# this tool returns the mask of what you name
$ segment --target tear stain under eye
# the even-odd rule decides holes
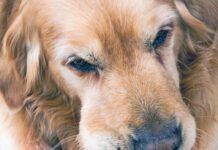
[[[155,57],[158,61],[160,64],[164,65],[164,63],[161,57],[161,54],[156,50],[155,49],[153,46],[152,41],[151,40],[147,40],[146,42],[145,40],[145,44],[147,48],[150,53],[154,52],[155,56]]]
[[[146,40],[145,43],[144,43],[150,53],[152,53],[154,50],[154,48],[151,40]]]
[[[159,52],[155,52],[155,57],[160,63],[160,64],[164,65],[164,63],[160,53]]]

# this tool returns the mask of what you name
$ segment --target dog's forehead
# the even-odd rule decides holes
[[[47,31],[51,31],[50,36],[54,39],[53,37],[64,39],[68,40],[73,46],[82,47],[89,47],[93,46],[92,42],[99,44],[96,51],[100,51],[106,47],[104,46],[113,46],[115,47],[119,45],[119,43],[128,43],[128,41],[136,41],[139,39],[153,38],[160,27],[161,26],[168,23],[172,20],[176,18],[176,16],[171,2],[166,0],[165,1],[155,0],[128,0],[128,4],[125,0],[91,0],[50,0],[38,2],[39,7],[40,21],[43,21],[47,23],[39,23],[44,25],[43,29]],[[58,41],[53,41],[56,43]],[[111,49],[110,47],[107,49]],[[41,19],[44,18],[45,20]]]

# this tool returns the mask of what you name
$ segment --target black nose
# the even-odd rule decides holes
[[[131,142],[132,148],[134,150],[178,150],[182,143],[182,130],[180,125],[177,125],[176,121],[173,121],[173,122],[161,124],[157,124],[148,126],[147,125],[135,130],[135,136],[132,140],[132,144]]]

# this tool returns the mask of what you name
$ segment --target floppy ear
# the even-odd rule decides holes
[[[38,75],[40,67],[39,63],[40,61],[45,62],[39,58],[42,58],[40,41],[39,38],[39,33],[34,25],[34,22],[29,15],[33,15],[28,8],[23,8],[20,12],[18,16],[13,20],[5,34],[3,38],[2,48],[1,52],[1,56],[0,83],[0,92],[2,92],[7,105],[13,110],[17,110],[21,108],[27,95],[31,92],[31,85],[36,84],[36,79]]]
[[[216,26],[211,20],[209,16],[206,16],[207,12],[207,10],[203,11],[201,10],[205,8],[201,5],[208,3],[213,3],[211,2],[215,0],[208,0],[208,2],[203,2],[205,1],[200,0],[196,2],[193,0],[186,2],[186,0],[175,0],[175,5],[182,19],[188,27],[188,31],[193,41],[194,39],[197,41],[198,41],[200,37],[201,42],[203,40],[204,42],[210,40],[209,34],[212,34],[215,29],[215,25]],[[214,12],[213,17],[217,12],[215,11]],[[197,38],[197,39],[194,38],[198,37]],[[214,8],[210,8],[212,9]],[[211,12],[212,14],[212,11]],[[212,19],[212,16],[211,17]],[[214,18],[215,20],[215,17]],[[217,20],[218,22],[218,19]]]
[[[217,0],[175,0],[175,5],[185,25],[182,28],[185,37],[182,44],[179,56],[179,61],[178,66],[180,74],[180,81],[181,93],[186,103],[189,107],[197,122],[202,122],[203,124],[207,118],[207,124],[211,124],[209,121],[214,119],[216,110],[215,106],[216,106],[216,93],[214,85],[215,72],[218,65],[217,58],[217,39],[216,35],[218,24],[218,5]]]
[[[203,22],[212,29],[215,30],[218,25],[217,26],[218,18],[218,13],[217,8],[218,10],[218,5],[217,0],[206,0],[208,1],[202,0],[175,0],[175,3],[177,8],[185,21],[189,21],[188,25],[189,24],[192,24],[199,25],[203,27],[202,22],[201,24],[198,20],[197,22],[196,18],[201,21]],[[195,18],[190,19],[190,14],[195,17]],[[193,21],[193,19],[196,21],[190,23],[191,19]],[[190,12],[188,15],[188,11]]]
[[[185,32],[184,31],[185,38],[183,43],[186,45],[184,45],[188,50],[189,52],[194,53],[197,51],[201,51],[206,49],[212,45],[215,39],[215,31],[217,30],[218,24],[217,25],[218,19],[218,5],[216,1],[217,0],[210,0],[206,1],[202,0],[195,1],[197,0],[174,0],[175,5],[181,18],[183,23],[182,27]]]
[[[22,80],[19,79],[19,77],[16,72],[14,72],[12,68],[12,64],[8,63],[7,62],[3,60],[4,59],[2,55],[1,58],[2,60],[0,62],[1,63],[0,68],[0,91],[3,95],[5,100],[6,100],[6,104],[13,110],[16,110],[21,108],[23,104],[22,103],[24,96],[24,83],[23,85]]]
[[[184,21],[185,21],[185,23],[191,27],[195,28],[195,27],[199,30],[204,31],[202,32],[209,31],[208,27],[205,24],[192,14],[191,13],[189,9],[187,7],[185,3],[185,1],[179,0],[175,0],[175,3],[176,7],[179,12],[179,13]]]

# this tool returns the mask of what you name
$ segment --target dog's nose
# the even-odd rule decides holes
[[[135,130],[135,136],[132,140],[132,149],[135,150],[178,150],[182,143],[182,131],[181,126],[176,124],[176,122],[170,122],[172,123],[161,125],[151,125],[150,127],[146,126],[140,128]]]

